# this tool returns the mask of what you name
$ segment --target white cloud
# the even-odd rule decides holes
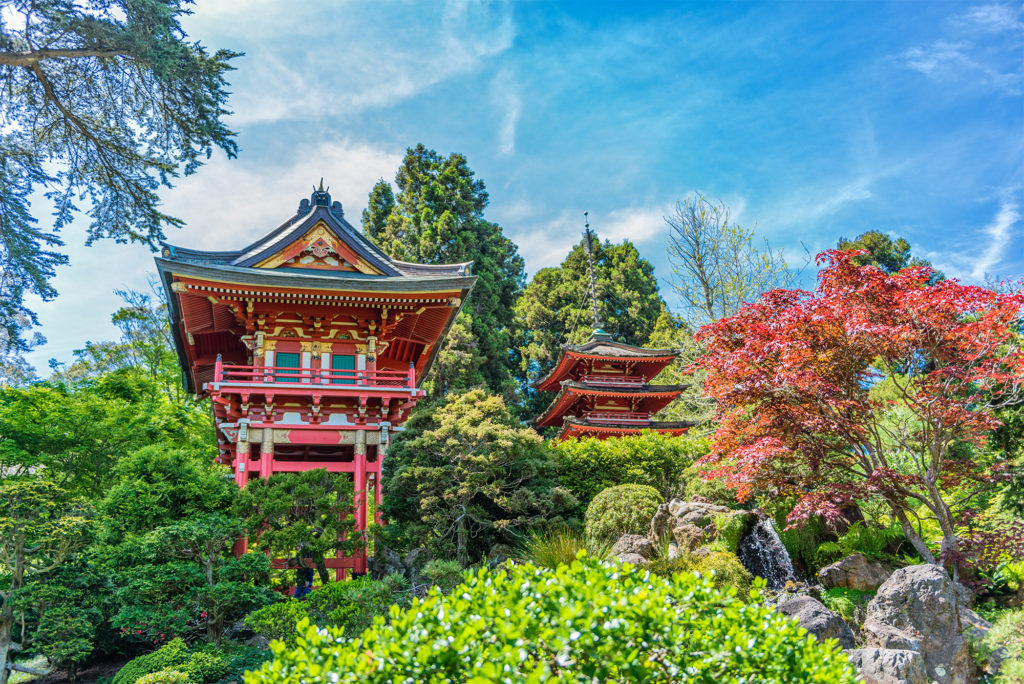
[[[959,25],[971,27],[991,32],[1018,31],[1024,30],[1024,24],[1021,20],[1021,13],[1020,8],[1002,4],[988,4],[975,6],[954,17],[953,22]]]
[[[230,103],[235,113],[230,120],[233,125],[337,117],[394,106],[447,81],[473,72],[512,46],[516,33],[511,14],[500,7],[468,2],[447,2],[440,14],[430,6],[374,6],[375,17],[358,16],[367,6],[348,4],[335,21],[322,22],[333,26],[329,58],[317,50],[294,50],[294,44],[274,35],[248,45],[249,36],[238,36],[247,55],[233,79],[237,90]],[[419,10],[424,16],[413,16]]]
[[[982,255],[975,261],[970,276],[976,280],[983,280],[986,275],[990,275],[991,269],[1001,261],[1010,242],[1012,228],[1021,218],[1017,204],[1009,200],[1003,200],[995,217],[984,229],[988,242]]]
[[[581,240],[585,221],[582,212],[563,211],[558,217],[541,223],[527,231],[516,232],[509,236],[519,245],[519,250],[526,263],[527,273],[533,273],[542,268],[556,266],[562,261],[574,245]],[[589,218],[591,229],[600,239],[618,243],[628,239],[636,245],[642,245],[665,234],[664,216],[670,211],[667,206],[657,207],[632,207],[616,209],[604,215],[595,215],[592,211]]]
[[[968,67],[978,67],[965,53],[972,45],[966,41],[952,42],[938,40],[927,46],[910,48],[904,54],[907,66],[928,76],[936,76],[941,72],[961,66]]]
[[[332,199],[343,203],[346,218],[357,227],[370,190],[378,178],[391,178],[401,162],[403,150],[384,150],[362,143],[343,140],[318,143],[298,147],[293,155],[276,163],[255,160],[215,158],[205,165],[200,173],[180,181],[175,188],[165,193],[165,211],[186,221],[186,228],[167,235],[170,243],[202,249],[233,249],[242,247],[272,230],[294,213],[301,199],[307,197],[322,175],[325,184],[331,188]]]

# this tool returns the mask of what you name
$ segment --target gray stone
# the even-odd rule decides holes
[[[683,552],[692,552],[698,548],[703,543],[704,537],[704,531],[694,525],[684,524],[679,524],[673,530],[673,538]]]
[[[818,575],[819,581],[827,590],[836,587],[864,591],[874,591],[891,576],[893,570],[876,561],[870,561],[862,553],[856,553],[819,570]]]
[[[613,555],[620,556],[624,554],[634,554],[639,555],[648,560],[654,557],[655,553],[655,546],[651,540],[640,535],[630,534],[624,534],[616,541],[611,550]]]
[[[923,658],[920,653],[910,650],[898,649],[863,648],[847,650],[846,654],[853,665],[857,667],[865,684],[928,684],[928,677]]]
[[[850,628],[837,613],[830,610],[817,600],[809,596],[799,596],[783,601],[777,606],[777,610],[786,616],[795,617],[802,627],[822,641],[828,639],[836,639],[842,648],[853,648],[856,644],[855,636]]]
[[[645,567],[649,564],[649,560],[638,554],[632,553],[623,553],[618,556],[619,561],[625,563],[630,563],[638,567]]]
[[[959,611],[962,629],[969,646],[974,653],[984,654],[985,660],[982,668],[987,675],[995,675],[999,670],[1008,654],[1005,648],[998,648],[989,652],[985,648],[980,648],[992,625],[971,609],[961,606]]]
[[[971,658],[967,642],[963,636],[957,594],[952,581],[941,567],[929,564],[901,568],[880,586],[875,597],[868,605],[863,631],[866,646],[888,649],[914,650],[922,655],[928,677],[939,684],[950,684],[974,681],[976,668]]]

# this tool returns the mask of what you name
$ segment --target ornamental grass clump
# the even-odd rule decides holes
[[[735,589],[717,590],[709,579],[688,573],[663,579],[628,564],[595,561],[582,557],[553,569],[514,563],[494,570],[482,569],[466,576],[466,582],[446,596],[435,590],[403,611],[393,607],[389,625],[380,620],[357,639],[346,638],[340,631],[306,626],[294,649],[274,641],[275,660],[245,676],[246,684],[315,684],[323,682],[681,682],[802,682],[854,684],[857,674],[835,642],[819,642],[795,623],[760,603],[755,589],[748,604],[737,599]]]
[[[588,537],[613,542],[624,534],[645,534],[650,530],[651,521],[657,509],[664,501],[660,493],[651,486],[627,484],[607,488],[596,495],[587,508],[585,516],[585,530]]]
[[[557,527],[544,532],[534,532],[527,538],[520,551],[521,558],[543,568],[554,568],[561,564],[573,563],[581,551],[585,552],[590,559],[605,560],[610,558],[612,545],[610,541],[588,538],[581,530],[564,527]]]

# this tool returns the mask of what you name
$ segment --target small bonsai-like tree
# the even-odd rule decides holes
[[[10,654],[22,650],[23,644],[13,641],[13,630],[16,618],[15,599],[31,576],[44,574],[57,568],[68,559],[71,554],[87,543],[89,522],[86,506],[70,497],[67,492],[57,485],[41,478],[30,477],[0,479],[0,575],[9,578],[6,587],[0,589],[0,684],[7,684],[11,670]]]
[[[798,522],[816,513],[833,520],[849,501],[871,499],[884,503],[925,562],[940,563],[956,558],[958,514],[971,500],[1005,475],[1006,455],[986,448],[986,438],[999,424],[995,411],[1019,400],[1024,377],[1024,355],[1015,332],[1024,304],[1024,295],[999,293],[947,279],[933,283],[934,270],[922,265],[890,274],[870,265],[858,266],[853,259],[865,252],[831,250],[817,257],[823,265],[815,291],[775,290],[731,316],[703,328],[697,336],[708,352],[696,362],[707,371],[706,391],[716,400],[719,423],[710,454],[702,461],[710,476],[722,476],[743,500],[758,490],[799,497],[789,521]],[[923,520],[932,520],[943,533],[938,557],[921,538]]]

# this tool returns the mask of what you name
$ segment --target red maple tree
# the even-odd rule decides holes
[[[1017,332],[1024,303],[1021,294],[1003,294],[949,280],[928,284],[934,271],[927,267],[910,268],[890,275],[873,266],[856,266],[850,259],[865,252],[829,250],[818,255],[819,279],[814,291],[774,290],[734,315],[702,328],[697,337],[707,352],[694,364],[707,370],[706,391],[716,400],[719,423],[711,453],[702,461],[708,477],[723,477],[743,501],[758,491],[799,497],[789,519],[795,525],[816,513],[833,520],[848,503],[872,499],[885,503],[923,559],[934,564],[957,553],[957,512],[1005,472],[1003,456],[986,450],[986,437],[999,423],[994,416],[996,408],[1019,400],[1024,380],[1024,355]],[[941,552],[937,558],[922,540],[922,520],[934,519],[943,533]]]

